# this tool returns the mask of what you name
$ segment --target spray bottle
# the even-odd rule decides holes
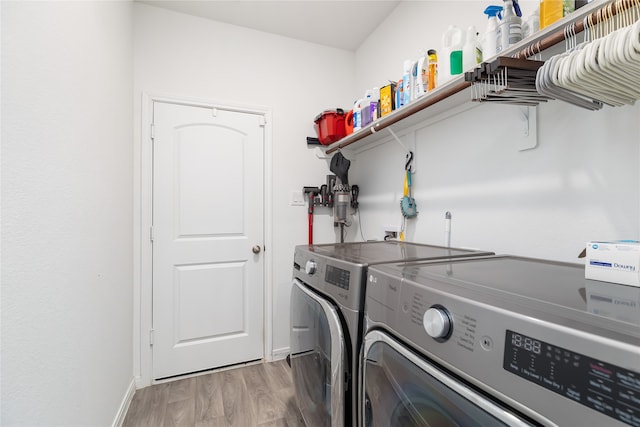
[[[502,6],[497,6],[493,5],[487,7],[484,11],[488,18],[488,25],[482,41],[482,47],[483,61],[496,55],[496,49],[497,29],[499,25],[498,19],[501,15],[503,8]]]
[[[522,22],[520,9],[517,0],[504,0],[504,12],[502,20],[497,30],[496,45],[496,52],[499,53],[522,40]]]

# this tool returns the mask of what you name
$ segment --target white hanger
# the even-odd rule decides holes
[[[640,0],[616,0],[615,4],[617,12],[616,16],[613,15],[614,2],[604,7],[594,14],[588,15],[583,21],[586,42],[576,46],[576,36],[574,24],[565,28],[566,52],[551,58],[539,69],[536,78],[536,88],[541,94],[592,110],[601,108],[603,103],[615,106],[621,106],[634,103],[640,96],[640,28]],[[596,17],[599,24],[593,24]]]
[[[600,12],[601,19],[606,18],[601,14],[608,14],[607,19],[603,24],[600,30],[609,32],[609,34],[588,44],[584,49],[577,53],[573,53],[565,62],[571,62],[571,67],[563,66],[559,79],[561,85],[609,104],[619,106],[632,103],[640,97],[640,87],[635,83],[640,76],[640,49],[631,51],[623,48],[630,45],[634,46],[631,35],[635,35],[633,30],[640,29],[640,24],[613,31],[614,21],[612,17],[611,5]],[[618,17],[618,26],[628,21],[627,17]],[[630,55],[621,55],[617,52],[628,52]],[[628,15],[620,9],[622,15]],[[617,8],[621,8],[621,1]]]
[[[562,59],[560,58],[569,54],[567,53],[551,57],[538,71],[536,78],[536,89],[542,94],[554,99],[558,99],[589,110],[597,110],[602,108],[602,103],[592,99],[587,99],[572,91],[563,88],[557,84],[557,63]]]

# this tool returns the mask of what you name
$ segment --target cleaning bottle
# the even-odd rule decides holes
[[[354,102],[353,113],[353,130],[354,132],[359,130],[362,128],[361,113],[361,105],[363,101],[364,100],[360,99]]]
[[[404,98],[403,91],[403,85],[404,83],[402,77],[396,84],[396,89],[394,93],[395,105],[395,109],[399,109],[401,108],[403,104],[402,103]]]
[[[468,71],[476,67],[476,65],[482,62],[482,55],[483,57],[482,49],[478,41],[478,34],[475,26],[471,26],[467,29],[466,36],[466,40],[463,49],[462,59],[463,63],[463,71]]]
[[[402,106],[408,105],[412,99],[411,97],[412,87],[411,75],[412,61],[410,60],[404,60],[403,86],[402,101]]]
[[[444,34],[442,39],[443,51],[443,55],[441,55],[441,65],[439,75],[442,84],[455,76],[462,73],[462,52],[464,41],[464,37],[463,30],[454,25],[450,25],[448,29]]]
[[[370,108],[372,120],[373,121],[377,120],[379,117],[380,92],[380,91],[379,87],[374,87],[372,90],[372,97],[370,100]]]
[[[428,61],[427,56],[425,51],[421,51],[419,59],[415,62],[412,69],[413,89],[412,99],[417,99],[423,95],[427,92],[428,80],[427,76],[428,72]]]
[[[483,55],[481,38],[480,37],[480,33],[476,31],[474,39],[475,45],[476,63],[479,64],[483,62],[484,55]],[[474,30],[475,32],[475,28],[474,26]]]
[[[427,51],[428,57],[427,88],[427,91],[430,91],[436,88],[437,84],[438,74],[438,59],[436,50],[432,49]]]
[[[370,124],[373,120],[371,113],[372,113],[370,105],[372,101],[373,94],[372,90],[367,90],[365,93],[360,106],[360,123],[362,128]]]
[[[482,47],[483,61],[496,55],[496,48],[497,30],[499,23],[498,18],[503,10],[502,6],[490,5],[484,11],[488,18],[488,25],[482,41]]]
[[[412,62],[411,69],[411,98],[412,100],[417,99],[417,95],[418,96],[416,87],[418,83],[419,72],[418,71],[418,65],[419,59],[417,60]]]
[[[523,39],[526,38],[540,30],[540,8],[538,7],[532,14],[528,16],[526,20],[523,23]]]
[[[522,40],[522,20],[516,13],[515,6],[519,12],[519,6],[517,6],[517,0],[504,0],[504,14],[497,30],[496,45],[496,52],[499,53]]]

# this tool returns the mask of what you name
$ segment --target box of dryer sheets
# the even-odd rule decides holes
[[[587,243],[586,251],[585,274],[585,278],[589,279],[635,286],[640,287],[640,241],[624,240],[619,241],[605,242],[592,241]]]

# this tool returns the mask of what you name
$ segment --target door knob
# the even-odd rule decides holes
[[[261,249],[262,248],[258,245],[254,245],[256,246],[253,246],[252,251],[255,255],[256,254],[260,253]]]

